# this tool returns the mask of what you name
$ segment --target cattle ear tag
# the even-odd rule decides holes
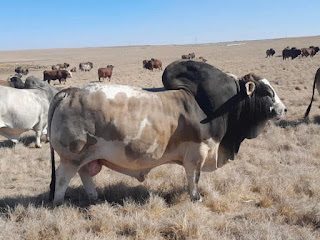
[[[247,95],[250,96],[252,95],[255,90],[255,83],[250,81],[251,82],[248,82],[245,84],[246,90]]]

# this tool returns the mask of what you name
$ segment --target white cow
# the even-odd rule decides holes
[[[0,134],[12,141],[17,143],[21,134],[29,130],[34,130],[36,133],[36,147],[40,148],[41,146],[40,140],[41,134],[47,134],[47,122],[49,105],[53,97],[58,91],[54,88],[48,85],[47,83],[33,77],[29,77],[26,81],[26,87],[31,89],[17,89],[0,86]]]

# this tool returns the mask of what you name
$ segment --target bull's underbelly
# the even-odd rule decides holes
[[[59,148],[55,147],[59,154],[60,155],[66,158],[70,158],[71,155],[74,160],[81,161],[80,165],[85,168],[87,168],[91,176],[98,174],[104,166],[126,175],[134,177],[140,181],[143,181],[148,172],[155,167],[168,163],[175,163],[183,165],[185,161],[192,161],[199,160],[200,157],[194,153],[200,151],[204,158],[202,170],[205,171],[212,171],[216,169],[217,148],[220,144],[214,143],[211,139],[210,143],[206,142],[201,143],[185,142],[182,143],[174,149],[169,150],[163,147],[153,147],[150,151],[150,148],[141,149],[133,157],[131,150],[127,150],[128,143],[117,141],[106,141],[102,139],[98,139],[97,143],[88,148],[82,156],[81,151],[76,155],[65,153],[59,152]],[[150,145],[154,145],[151,142]]]

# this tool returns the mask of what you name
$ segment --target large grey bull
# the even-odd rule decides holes
[[[184,166],[187,177],[190,196],[192,200],[201,200],[198,190],[198,183],[201,171],[212,171],[222,166],[238,152],[241,142],[246,138],[255,138],[263,129],[268,119],[282,117],[287,110],[268,81],[251,74],[237,81],[210,65],[202,62],[188,61],[169,64],[163,75],[163,81],[165,88],[173,90],[149,91],[131,86],[90,84],[82,88],[71,88],[63,90],[55,96],[50,106],[48,124],[51,145],[52,179],[50,187],[50,198],[56,205],[63,201],[65,192],[72,177],[78,172],[88,195],[92,199],[97,199],[98,195],[91,177],[100,172],[103,165],[111,169],[143,181],[150,170],[155,167],[167,163],[177,163]],[[55,174],[54,157],[54,150],[60,155],[60,164]]]
[[[28,77],[25,82],[25,89],[19,89],[4,87],[0,86],[0,134],[12,141],[16,143],[23,132],[30,130],[34,130],[36,133],[36,147],[41,147],[40,138],[42,134],[47,134],[47,119],[50,102],[54,96],[59,91],[47,83],[40,80],[34,77]]]

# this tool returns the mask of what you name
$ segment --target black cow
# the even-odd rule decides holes
[[[267,57],[271,57],[275,54],[275,50],[272,48],[271,48],[267,50],[266,53],[266,59]]]
[[[21,79],[21,75],[19,74],[17,74],[12,77],[10,77],[8,81],[9,81],[11,86],[15,88],[22,89],[25,87],[25,86]]]
[[[282,55],[283,59],[284,60],[291,57],[292,60],[300,55],[301,55],[301,50],[294,47],[293,46],[290,50],[288,47],[286,48],[282,51]]]

